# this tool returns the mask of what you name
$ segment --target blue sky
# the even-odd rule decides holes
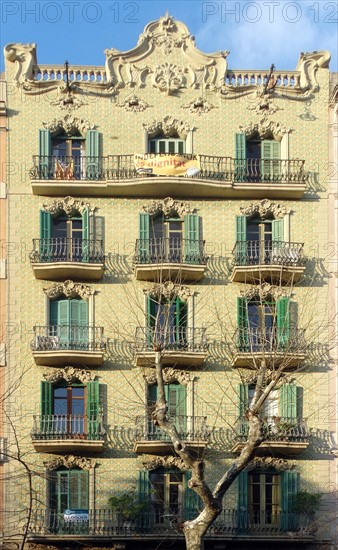
[[[229,69],[268,69],[273,62],[278,70],[294,70],[301,51],[310,51],[328,49],[332,56],[329,70],[338,72],[338,1],[314,0],[255,0],[210,1],[146,0],[100,0],[96,1],[78,0],[10,1],[1,0],[1,38],[2,46],[10,42],[36,43],[38,60],[40,64],[63,64],[66,59],[73,65],[104,65],[104,50],[113,47],[120,50],[127,50],[136,45],[139,36],[148,22],[165,14],[167,9],[174,18],[184,21],[196,39],[197,48],[207,52],[230,50],[228,58]],[[1,56],[1,70],[3,70],[3,56]]]

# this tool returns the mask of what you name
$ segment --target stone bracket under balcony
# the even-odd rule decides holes
[[[103,364],[106,345],[103,339],[103,327],[68,325],[44,325],[44,326],[34,326],[34,337],[31,343],[31,347],[34,360],[37,365],[57,367],[82,364],[92,368]]]
[[[233,251],[234,258],[231,277],[231,281],[251,284],[259,282],[262,280],[269,281],[276,284],[281,282],[286,284],[298,282],[305,270],[305,259],[303,253],[303,244],[275,241],[266,242],[256,241],[237,241]]]
[[[102,416],[95,418],[86,416],[70,415],[48,415],[44,416],[33,416],[33,428],[31,432],[31,437],[35,450],[39,452],[62,453],[77,453],[81,454],[81,452],[98,453],[103,452],[105,441],[105,430],[103,429]]]
[[[53,280],[63,280],[68,277],[74,280],[100,280],[104,272],[104,257],[102,245],[102,241],[98,240],[88,240],[76,238],[51,238],[49,239],[33,239],[33,250],[30,255],[30,259],[33,271],[36,279]]]
[[[167,455],[175,453],[173,444],[169,437],[165,432],[155,425],[151,417],[139,416],[136,420],[134,452],[141,454]],[[207,418],[200,416],[177,416],[171,419],[176,427],[179,436],[189,450],[196,456],[202,454],[209,442],[210,431],[207,426]]]

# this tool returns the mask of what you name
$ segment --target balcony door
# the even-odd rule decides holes
[[[45,262],[60,262],[58,261],[85,262],[90,261],[91,250],[89,238],[89,210],[87,207],[82,213],[72,217],[67,217],[64,215],[53,217],[49,211],[40,210],[40,261]]]
[[[165,218],[162,214],[151,219],[150,228],[150,253],[153,258],[158,261],[172,263],[179,263],[182,261],[183,221],[179,218]]]
[[[245,216],[236,216],[236,257],[235,259],[236,265],[270,265],[280,249],[283,245],[284,223],[284,219],[269,219],[263,220],[259,218],[248,218]]]
[[[276,323],[275,302],[249,300],[248,305],[248,315],[250,340],[249,345],[253,351],[266,350],[273,349],[276,339]]]
[[[163,135],[159,135],[149,140],[148,145],[148,152],[155,154],[172,154],[172,155],[185,153],[185,140],[178,137],[166,137]]]
[[[59,299],[50,302],[50,335],[56,339],[56,344],[62,349],[88,349],[89,337],[88,314],[88,302],[79,298],[80,299]]]
[[[89,503],[89,475],[88,471],[74,468],[70,469],[62,468],[52,473],[50,483],[50,504],[52,516],[51,521],[52,527],[55,523],[55,528],[62,529],[80,527],[80,525],[73,525],[76,520],[76,515],[73,521],[67,519],[65,515],[66,510],[73,511],[81,511],[88,513]],[[54,513],[56,516],[52,517]]]
[[[273,139],[267,139],[263,140],[257,135],[253,136],[248,140],[245,134],[240,133],[235,135],[235,179],[238,181],[259,182],[270,181],[279,181],[281,173],[281,142]]]
[[[166,524],[170,525],[172,521],[176,522],[182,518],[184,498],[184,473],[174,470],[168,471],[160,469],[150,472],[149,478],[151,489],[151,501],[155,524]]]
[[[55,175],[56,179],[68,180],[77,179],[82,179],[83,167],[83,159],[85,151],[85,140],[79,136],[74,136],[72,137],[60,135],[52,138],[52,156],[55,157]]]
[[[151,344],[160,344],[165,349],[176,349],[185,348],[187,341],[187,304],[178,297],[168,300],[163,299],[157,301],[148,296],[147,302],[148,312],[147,310],[148,324],[148,335]]]
[[[186,414],[187,402],[187,390],[186,386],[175,384],[165,384],[165,396],[168,409],[167,416],[174,423],[179,434],[184,437],[187,430],[187,418]],[[158,389],[157,385],[151,385],[148,389],[148,410],[150,414],[154,410],[158,396]],[[167,438],[166,434],[161,430],[155,426],[152,420],[150,420],[148,428],[150,438],[159,439]]]
[[[84,437],[86,430],[85,420],[86,412],[86,388],[83,386],[58,386],[53,388],[53,412],[55,424],[54,428],[58,433],[75,437]]]
[[[280,502],[281,498],[280,493],[280,475],[275,473],[248,472],[248,506],[250,523],[262,525],[278,525],[280,516]]]

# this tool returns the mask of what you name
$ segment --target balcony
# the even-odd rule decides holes
[[[89,541],[113,544],[125,540],[141,541],[144,547],[146,540],[158,542],[163,536],[163,541],[171,540],[173,544],[184,539],[180,526],[185,517],[195,517],[195,510],[181,514],[161,515],[158,511],[150,510],[140,515],[136,521],[126,523],[121,515],[109,509],[83,510],[75,510],[67,513],[59,513],[55,510],[46,508],[32,511],[28,538],[29,542],[62,542],[75,540],[89,543]],[[305,541],[310,541],[314,539],[313,518],[308,513],[300,514],[277,511],[273,514],[263,511],[250,512],[245,510],[224,509],[206,534],[207,539],[223,542],[225,540],[247,540],[249,535],[251,540],[271,542],[271,539],[284,544],[303,545]]]
[[[206,198],[263,198],[300,199],[306,190],[308,177],[304,167],[305,160],[278,160],[268,161],[260,159],[249,159],[240,161],[231,157],[224,157],[199,154],[187,154],[183,157],[188,161],[193,159],[199,167],[196,171],[180,174],[157,175],[152,169],[136,169],[134,154],[125,154],[100,157],[79,157],[33,156],[33,166],[30,172],[33,194],[51,196],[123,196],[164,197],[168,196],[177,197],[183,196]],[[150,158],[157,161],[160,156],[154,154]]]
[[[237,330],[235,335],[234,352],[232,362],[232,367],[243,367],[254,368],[259,367],[263,360],[268,367],[274,367],[279,368],[282,366],[284,370],[291,370],[298,367],[304,361],[305,357],[306,342],[304,337],[305,331],[301,329],[293,328],[289,330],[277,327],[263,329],[259,328],[242,328]]]
[[[134,259],[135,271],[135,276],[137,280],[155,281],[165,279],[178,279],[182,281],[199,281],[204,275],[208,258],[205,252],[205,242],[201,240],[197,240],[174,238],[154,238],[152,239],[138,239],[136,243]]]
[[[308,447],[310,434],[304,419],[298,419],[282,417],[264,417],[263,423],[264,442],[256,449],[255,454],[258,456],[264,456],[268,451],[275,456],[291,456],[300,454]],[[239,418],[235,428],[237,434],[231,451],[235,453],[240,453],[244,446],[247,439],[249,424],[245,418]]]
[[[31,347],[35,363],[39,365],[58,367],[70,365],[75,365],[82,364],[89,367],[102,365],[106,346],[103,339],[103,327],[72,325],[40,325],[33,327],[34,337],[31,343]]]
[[[74,415],[48,415],[46,416],[33,416],[33,428],[31,432],[32,439],[35,450],[39,452],[57,452],[55,453],[72,452],[78,453],[85,452],[89,452],[98,453],[103,451],[105,431],[103,428],[102,415],[98,417],[93,417]]]
[[[169,437],[165,432],[155,425],[150,415],[148,416],[137,416],[136,421],[134,452],[139,453],[162,455],[170,454],[174,452],[172,443]],[[175,425],[179,435],[191,452],[193,452],[197,455],[203,452],[209,440],[209,436],[210,432],[206,424],[207,418],[199,416],[188,416],[178,415],[170,419]]]
[[[264,241],[255,241],[237,241],[235,246],[232,252],[234,257],[231,280],[233,282],[243,282],[251,284],[263,280],[273,283],[297,283],[305,270],[305,258],[303,254],[303,243],[289,243],[277,241],[264,242]]]
[[[205,328],[196,328],[178,327],[180,328],[167,327],[149,328],[139,327],[136,330],[135,347],[135,366],[140,367],[150,367],[155,366],[155,351],[161,351],[162,357],[162,363],[164,366],[193,367],[197,367],[201,366],[206,358],[208,347]]]
[[[33,239],[33,250],[30,255],[30,259],[34,274],[36,279],[55,280],[62,280],[66,277],[75,280],[101,280],[104,270],[104,257],[102,244],[102,240],[89,240],[78,238],[50,238],[48,239]]]

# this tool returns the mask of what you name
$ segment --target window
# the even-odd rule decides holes
[[[42,128],[39,132],[39,177],[42,179],[58,179],[62,180],[85,179],[101,179],[101,162],[99,154],[99,133],[95,130],[88,130],[84,138],[78,132],[77,135],[69,135],[64,132],[52,136],[51,131]]]
[[[284,297],[277,300],[248,299],[240,296],[237,300],[238,324],[239,346],[242,351],[273,351],[277,349],[284,350],[290,340],[290,302],[288,297]]]
[[[262,181],[279,181],[281,173],[281,142],[273,139],[266,139],[262,140],[257,134],[248,140],[243,132],[235,135],[235,175],[237,181],[261,182]]]
[[[279,521],[280,501],[280,475],[272,473],[257,473],[253,472],[248,474],[248,488],[249,492],[248,497],[248,509],[251,520],[253,523],[264,524],[275,524]]]
[[[166,137],[162,134],[150,139],[149,138],[148,152],[156,154],[185,154],[185,140],[179,138],[178,136]]]
[[[88,314],[88,302],[79,298],[77,299],[63,299],[61,298],[50,302],[50,335],[57,338],[58,346],[62,349],[87,349],[89,337]]]
[[[186,414],[187,404],[187,390],[186,386],[175,384],[165,384],[165,396],[168,408],[168,412],[167,414],[171,421],[173,421],[179,434],[183,437],[186,433],[187,429],[187,418]],[[148,410],[150,414],[153,411],[157,400],[158,393],[158,389],[157,385],[151,385],[148,389]],[[154,425],[152,420],[150,420],[149,430],[151,435],[156,433],[156,437],[162,439],[165,434]]]
[[[185,346],[187,342],[187,304],[178,297],[169,300],[161,298],[157,301],[148,295],[147,302],[147,318],[149,339],[152,344],[160,344],[166,348],[179,349]]]
[[[50,482],[50,509],[58,514],[64,514],[66,510],[79,510],[88,511],[89,505],[89,472],[76,468],[70,469],[62,468],[53,472],[52,471]],[[59,520],[63,519],[61,516]]]
[[[270,424],[276,424],[277,427],[279,421],[295,424],[302,417],[301,388],[292,383],[284,384],[278,389],[271,391],[267,399],[262,406],[259,415]],[[242,420],[245,416],[245,412],[253,399],[255,387],[252,385],[240,384],[239,389],[239,415]]]
[[[141,213],[139,217],[139,261],[142,263],[164,262],[175,263],[200,263],[203,252],[203,243],[201,239],[201,217],[195,214],[187,214],[183,219],[178,217],[166,217],[161,214],[155,216],[151,216],[146,213]]]
[[[281,256],[283,251],[284,229],[284,219],[272,219],[248,218],[245,216],[236,216],[236,256],[235,260],[237,265],[269,265],[273,263],[278,263],[279,256]]]

